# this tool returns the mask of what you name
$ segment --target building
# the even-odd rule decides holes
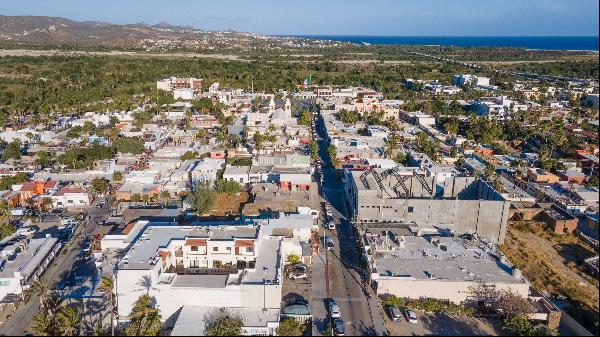
[[[22,295],[30,283],[37,280],[56,256],[61,246],[57,239],[49,236],[37,239],[30,239],[23,237],[14,237],[7,240],[3,240],[0,246],[0,300],[5,300],[12,295]]]
[[[164,80],[157,81],[157,89],[167,91],[173,91],[179,89],[191,89],[195,91],[202,89],[203,85],[203,80],[195,78],[182,78],[172,77]]]
[[[560,179],[561,178],[551,173],[540,168],[530,168],[527,173],[527,177],[532,181],[536,183],[545,183],[552,184],[557,183]]]
[[[191,182],[192,186],[202,183],[206,182],[212,184],[217,178],[217,172],[225,165],[225,160],[221,159],[204,158],[204,159],[196,161],[193,165],[190,166],[189,170],[191,178]]]
[[[488,182],[472,177],[456,177],[437,184],[434,177],[426,177],[416,172],[403,172],[397,168],[388,170],[374,169],[363,171],[350,171],[346,177],[347,181],[346,188],[352,216],[352,222],[362,224],[389,222],[412,223],[421,226],[434,226],[452,231],[458,235],[469,233],[484,237],[495,243],[504,243],[509,212],[510,202],[502,197]]]
[[[64,186],[57,192],[49,197],[53,200],[53,207],[58,208],[80,208],[87,207],[91,205],[91,198],[89,194],[86,189],[79,187]]]
[[[391,224],[381,224],[368,228],[364,238],[364,249],[371,268],[371,279],[378,295],[388,294],[410,299],[431,298],[446,300],[455,303],[462,303],[474,297],[474,291],[480,284],[498,290],[508,290],[525,298],[529,296],[529,284],[522,278],[519,270],[507,264],[506,259],[498,259],[488,245],[471,237],[465,238],[442,236],[414,236],[406,226]]]
[[[275,328],[281,303],[282,266],[286,252],[284,248],[285,235],[279,233],[271,226],[269,234],[264,234],[260,222],[246,225],[215,223],[203,223],[190,226],[178,226],[177,224],[138,222],[121,236],[105,236],[102,241],[103,250],[110,247],[124,251],[124,256],[117,265],[114,276],[118,305],[118,319],[126,322],[136,300],[143,294],[149,294],[156,302],[156,306],[160,311],[165,325],[175,325],[175,330],[181,329],[185,321],[180,321],[177,329],[177,312],[186,312],[188,307],[224,308],[244,313],[251,312],[251,317],[274,324],[266,324],[263,328]],[[260,328],[251,324],[248,328]],[[202,314],[196,320],[202,320]]]

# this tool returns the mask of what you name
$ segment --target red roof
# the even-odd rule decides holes
[[[185,245],[190,246],[206,246],[207,244],[207,240],[205,239],[186,239]]]
[[[35,191],[36,183],[34,182],[26,182],[22,184],[20,191],[29,192],[33,192]]]
[[[123,230],[122,233],[126,235],[132,230],[136,223],[135,222],[131,222],[133,223],[129,223]]]
[[[50,181],[52,180],[45,182],[44,184],[44,188],[47,189],[51,189],[55,187],[57,183],[57,181]]]
[[[235,243],[235,247],[254,247],[254,240],[236,240]]]

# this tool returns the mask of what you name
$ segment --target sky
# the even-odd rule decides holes
[[[598,36],[599,14],[599,0],[593,0],[297,0],[293,1],[269,0],[62,0],[26,0],[12,1],[0,0],[0,15],[32,15],[55,16],[81,21],[101,21],[121,24],[142,22],[153,24],[163,21],[177,25],[187,25],[206,30],[233,30],[278,35],[376,35],[399,36],[529,36],[584,35]]]

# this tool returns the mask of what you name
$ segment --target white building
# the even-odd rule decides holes
[[[249,183],[249,178],[250,166],[227,166],[225,170],[223,175],[223,179],[229,181],[234,181],[239,183],[242,185]]]
[[[190,170],[191,181],[192,187],[199,183],[204,182],[212,183],[216,180],[218,171],[223,168],[226,160],[220,159],[204,158],[204,159],[196,161],[195,164],[190,166],[189,170]]]
[[[424,298],[431,298],[447,300],[458,304],[474,297],[474,290],[481,284],[499,290],[508,290],[527,299],[530,285],[523,279],[519,270],[500,261],[490,253],[488,246],[478,241],[470,241],[449,237],[434,237],[412,236],[411,231],[390,224],[389,228],[377,228],[365,234],[366,244],[364,248],[373,271],[370,277],[376,286],[378,295],[390,294],[403,298],[419,299]],[[422,228],[423,234],[428,230]],[[432,227],[431,230],[435,233],[436,229]]]
[[[281,283],[283,259],[287,256],[286,241],[298,241],[294,238],[287,238],[276,224],[265,220],[263,224],[233,225],[213,224],[185,226],[175,224],[150,224],[138,221],[126,234],[119,236],[105,236],[102,243],[103,249],[116,248],[125,251],[124,257],[117,265],[114,276],[118,305],[118,319],[126,322],[136,300],[143,294],[150,294],[165,321],[179,311],[205,312],[211,308],[224,308],[233,311],[256,314],[266,322],[262,328],[268,329],[268,334],[272,334],[277,325],[282,293]],[[174,324],[176,335],[182,333],[189,324],[185,319]],[[202,333],[203,324],[199,323],[194,332]],[[308,225],[312,226],[312,216],[301,215],[307,217]],[[196,323],[202,322],[204,317],[198,315]],[[252,323],[246,328],[260,328]],[[296,235],[304,237],[300,228]],[[201,306],[205,309],[190,309]],[[286,225],[292,222],[284,219]]]
[[[67,186],[62,188],[57,192],[49,197],[53,200],[53,207],[58,208],[80,208],[87,207],[91,205],[91,199],[89,194],[84,188],[72,187]]]
[[[11,295],[21,295],[27,289],[29,284],[39,278],[57,254],[61,246],[57,239],[53,238],[48,235],[44,238],[35,239],[19,238],[4,240],[0,245],[0,301]]]

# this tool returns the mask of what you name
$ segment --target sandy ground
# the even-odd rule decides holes
[[[166,57],[173,58],[171,57],[182,58],[204,58],[224,60],[239,60],[239,56],[234,55],[216,54],[182,53],[146,53],[138,52],[116,51],[105,52],[85,51],[73,51],[51,50],[38,50],[16,49],[0,49],[0,57],[5,56],[31,56],[35,57],[44,56],[121,56],[144,57],[158,57],[162,58]]]

